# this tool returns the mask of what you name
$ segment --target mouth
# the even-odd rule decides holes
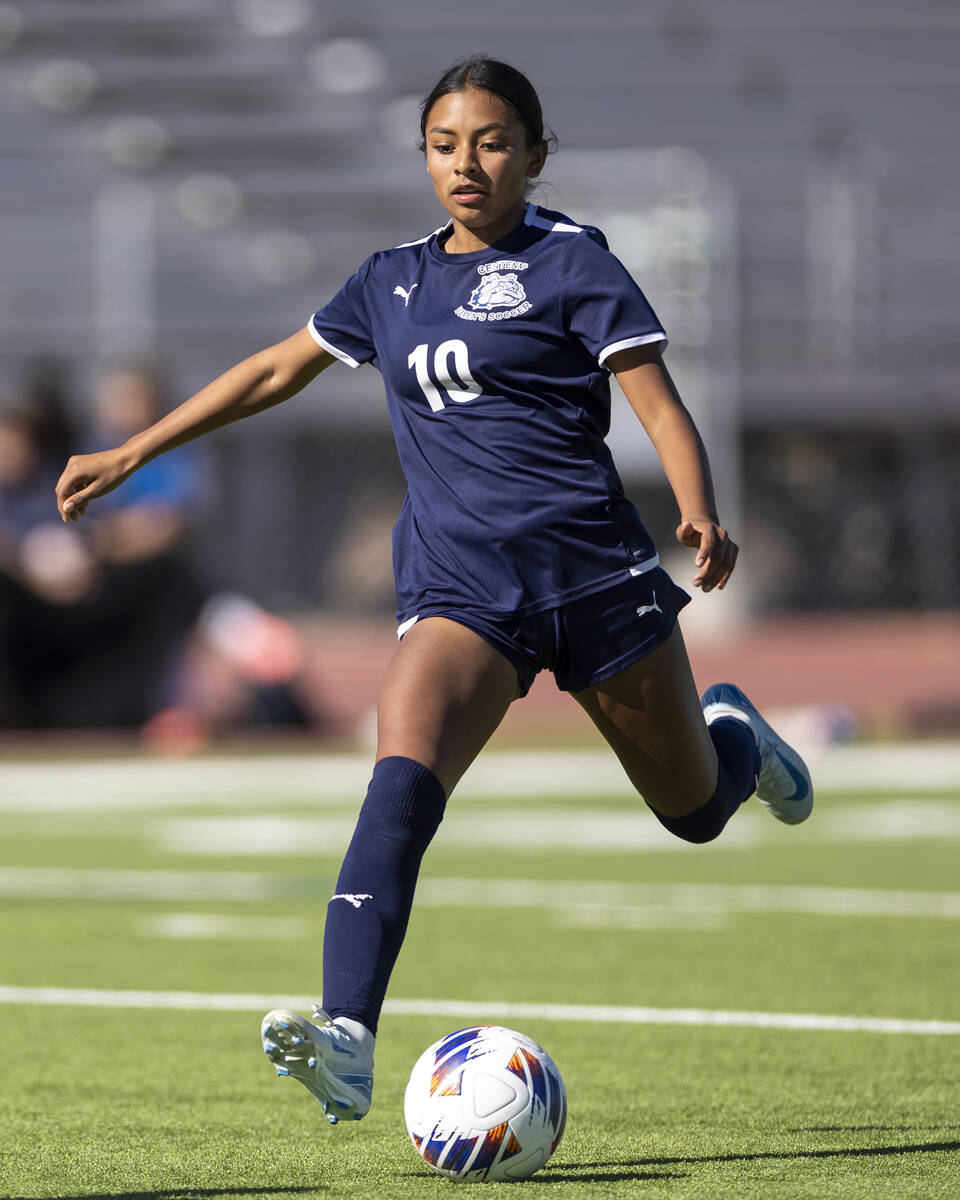
[[[474,204],[483,199],[488,195],[483,189],[473,184],[465,184],[453,189],[451,196],[459,203],[467,205]]]

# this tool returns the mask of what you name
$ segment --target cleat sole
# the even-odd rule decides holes
[[[371,1076],[348,1074],[344,1077],[339,1073],[345,1069],[341,1064],[356,1057],[356,1052],[348,1046],[342,1050],[334,1046],[330,1047],[336,1067],[329,1066],[325,1060],[330,1035],[323,1031],[329,1020],[321,1011],[315,1014],[315,1023],[287,1010],[276,1010],[265,1017],[261,1026],[261,1035],[264,1051],[275,1067],[277,1075],[291,1076],[306,1087],[320,1104],[330,1124],[337,1124],[341,1118],[360,1120],[369,1109]]]

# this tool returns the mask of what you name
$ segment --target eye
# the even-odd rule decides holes
[[[505,149],[505,143],[498,141],[489,141],[482,144],[483,149],[494,152],[498,152]]]
[[[450,144],[443,143],[441,144],[435,144],[430,148],[435,152],[441,154],[446,154],[453,153],[454,147]]]

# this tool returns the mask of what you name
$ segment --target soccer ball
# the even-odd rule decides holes
[[[407,1129],[413,1144],[424,1160],[443,1176],[466,1181],[526,1179],[545,1164],[563,1136],[567,1106],[564,1085],[559,1072],[549,1055],[533,1039],[499,1026],[474,1026],[450,1034],[431,1045],[415,1063],[405,1092],[404,1109]]]

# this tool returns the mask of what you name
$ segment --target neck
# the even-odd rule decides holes
[[[469,228],[462,224],[456,217],[452,217],[452,231],[445,244],[444,248],[447,253],[456,254],[471,253],[487,249],[494,245],[519,225],[523,220],[527,202],[522,200],[495,221],[486,226]]]

